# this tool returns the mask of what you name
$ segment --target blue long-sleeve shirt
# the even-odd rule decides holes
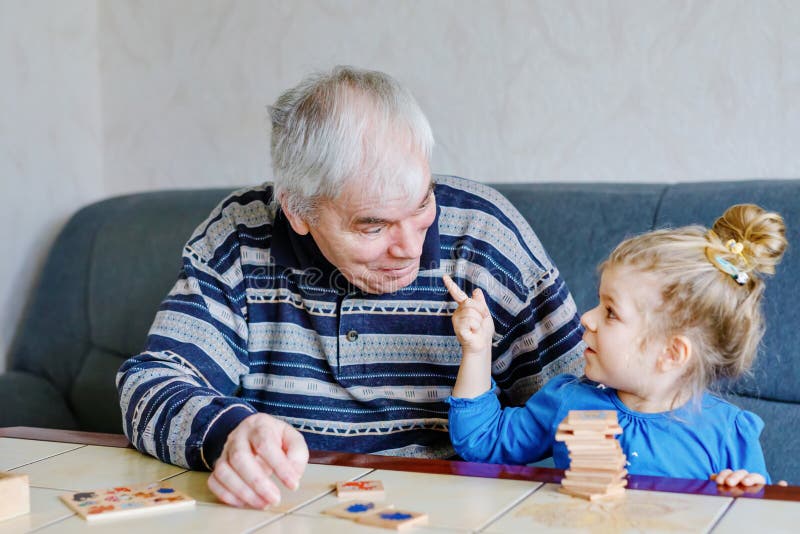
[[[618,438],[628,462],[628,473],[683,478],[705,479],[725,469],[742,469],[763,475],[769,480],[759,437],[765,423],[757,416],[708,393],[704,394],[698,408],[691,403],[670,412],[654,413],[641,413],[631,410],[620,401],[615,391],[568,374],[553,379],[522,406],[502,409],[494,391],[489,391],[473,399],[450,398],[450,435],[456,451],[466,460],[492,463],[527,464],[552,455],[556,468],[569,469],[569,460],[566,445],[555,440],[556,429],[570,410],[615,410],[623,433]]]
[[[230,431],[252,413],[264,412],[287,421],[303,433],[310,448],[427,457],[447,457],[454,454],[447,433],[447,403],[459,366],[461,350],[453,332],[451,317],[456,307],[442,283],[442,273],[449,272],[466,291],[482,287],[496,324],[493,375],[507,402],[519,405],[551,377],[580,367],[581,329],[574,302],[559,274],[526,221],[506,199],[489,187],[454,177],[438,176],[435,191],[437,215],[424,240],[419,276],[410,286],[388,295],[369,295],[352,287],[324,258],[311,237],[296,234],[281,213],[273,208],[271,185],[241,190],[226,198],[196,230],[185,246],[180,277],[162,304],[149,333],[144,351],[122,364],[117,377],[125,433],[136,447],[165,461],[192,468],[212,468]]]

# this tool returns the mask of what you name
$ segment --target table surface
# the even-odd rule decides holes
[[[33,531],[49,534],[77,532],[103,532],[128,533],[225,532],[292,533],[317,532],[354,534],[387,531],[324,515],[320,512],[337,504],[334,488],[336,480],[381,479],[386,490],[386,501],[398,508],[428,513],[428,525],[412,528],[419,533],[475,532],[498,533],[542,531],[563,532],[796,532],[800,511],[800,487],[766,486],[755,492],[721,491],[713,482],[630,475],[625,498],[597,504],[557,492],[562,471],[554,469],[314,451],[298,491],[285,491],[281,504],[264,510],[242,510],[220,504],[206,487],[208,473],[187,471],[135,451],[122,435],[18,427],[0,428],[0,470],[29,475],[31,490],[31,513],[0,522],[0,534]],[[65,493],[164,480],[198,500],[194,509],[113,521],[102,525],[89,525],[63,505],[58,496]]]

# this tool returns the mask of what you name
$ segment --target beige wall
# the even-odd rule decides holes
[[[342,63],[385,70],[409,86],[429,115],[437,141],[432,166],[435,172],[452,173],[484,181],[681,181],[800,176],[800,159],[792,149],[800,132],[800,2],[751,0],[346,1],[186,0],[0,0],[0,68],[4,74],[0,120],[0,163],[3,243],[12,251],[0,265],[0,365],[40,259],[66,215],[93,199],[131,191],[180,187],[234,186],[268,179],[266,105],[307,72]]]

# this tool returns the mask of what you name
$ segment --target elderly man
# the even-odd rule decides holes
[[[274,183],[235,192],[221,203],[197,229],[184,248],[182,273],[156,315],[143,352],[122,364],[117,379],[126,435],[138,449],[184,467],[212,470],[208,486],[224,503],[260,508],[280,501],[280,489],[269,477],[274,474],[286,487],[296,488],[308,459],[308,448],[408,456],[445,458],[454,455],[447,434],[447,400],[459,368],[460,348],[449,319],[456,308],[443,283],[442,274],[448,273],[466,290],[483,289],[497,328],[493,345],[493,376],[504,403],[522,403],[550,377],[579,367],[581,331],[573,299],[530,227],[505,198],[486,186],[458,178],[431,175],[428,164],[434,140],[428,122],[411,95],[386,74],[340,67],[327,74],[310,77],[282,95],[271,109]]]

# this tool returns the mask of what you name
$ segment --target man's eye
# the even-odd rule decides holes
[[[372,227],[362,230],[363,233],[370,235],[376,235],[380,233],[383,229],[383,227]]]

